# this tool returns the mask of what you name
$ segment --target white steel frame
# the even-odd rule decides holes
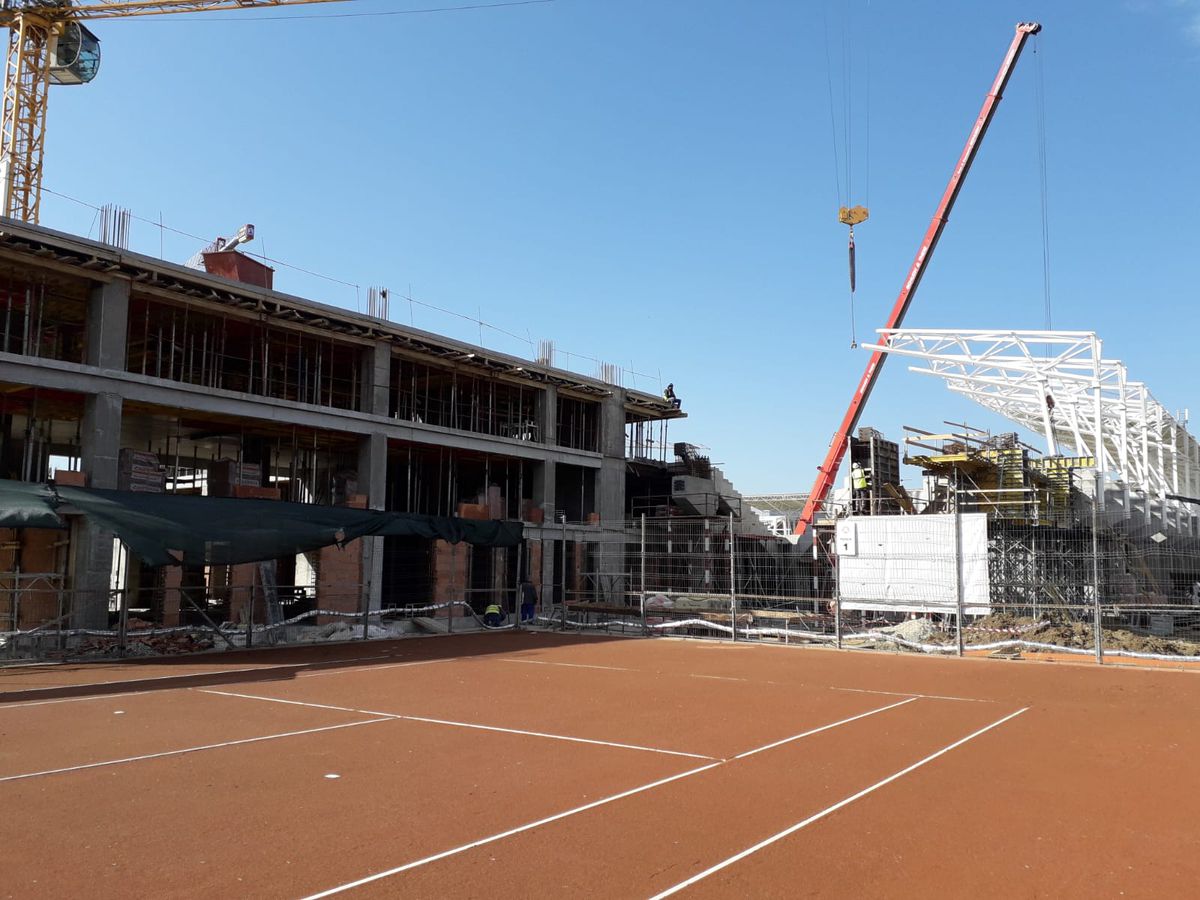
[[[863,347],[923,361],[924,365],[909,366],[911,371],[943,378],[948,388],[1044,437],[1051,456],[1070,446],[1078,456],[1095,456],[1100,479],[1117,482],[1126,493],[1127,510],[1129,492],[1143,495],[1146,521],[1150,521],[1152,501],[1159,501],[1165,523],[1174,514],[1176,524],[1194,526],[1193,506],[1168,499],[1168,493],[1193,497],[1200,495],[1200,446],[1178,417],[1171,415],[1151,394],[1144,383],[1131,381],[1123,362],[1102,357],[1102,340],[1093,332],[1040,331],[880,329],[881,343]]]

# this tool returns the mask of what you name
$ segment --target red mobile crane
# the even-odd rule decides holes
[[[969,170],[1028,37],[1041,31],[1041,24],[1031,22],[1016,24],[1016,31],[997,75],[988,93],[928,229],[923,239],[885,327],[889,329],[899,328],[927,267]],[[886,355],[878,350],[872,353],[843,420],[833,439],[793,533],[797,536],[805,534],[828,495],[846,451],[851,434],[858,422],[863,408],[878,378]]]

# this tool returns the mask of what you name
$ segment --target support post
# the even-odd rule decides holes
[[[644,512],[640,516],[640,603],[640,612],[643,635],[648,635],[649,631],[646,616],[646,518]]]
[[[732,636],[733,643],[737,641],[737,612],[736,571],[734,528],[734,514],[730,512],[728,522],[729,551],[730,569],[730,601]]]
[[[1103,634],[1101,618],[1099,546],[1098,536],[1100,519],[1099,510],[1099,499],[1094,497],[1092,511],[1092,552],[1093,574],[1093,606],[1095,655],[1097,664],[1103,664]],[[1097,492],[1101,491],[1103,482],[1098,470],[1094,476],[1094,485]]]
[[[964,656],[963,631],[962,627],[964,606],[963,601],[964,588],[963,579],[964,574],[962,541],[961,494],[956,485],[954,524],[955,566],[956,633],[956,652],[959,657]]]
[[[514,631],[521,631],[522,583],[523,561],[525,550],[525,543],[523,538],[521,543],[517,547],[515,570],[515,581],[513,610],[514,618]]]
[[[448,616],[447,629],[448,633],[453,633],[454,616],[457,600],[454,587],[456,568],[456,557],[457,543],[451,543],[451,567],[450,576]]]

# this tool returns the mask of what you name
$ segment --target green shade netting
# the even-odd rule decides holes
[[[66,527],[54,510],[61,505],[70,505],[99,527],[111,531],[149,565],[202,564],[227,565],[278,558],[368,536],[413,536],[494,547],[515,546],[523,539],[521,522],[471,520],[266,500],[151,494],[63,486],[58,488],[0,480],[0,524],[9,527]]]

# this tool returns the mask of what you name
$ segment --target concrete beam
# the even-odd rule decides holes
[[[536,460],[551,458],[559,462],[590,468],[600,467],[600,454],[561,447],[550,449],[539,443],[478,434],[353,411],[314,406],[74,364],[68,362],[0,353],[0,381],[86,394],[109,392],[128,400],[192,412],[216,414],[363,435],[379,431],[394,440]]]

